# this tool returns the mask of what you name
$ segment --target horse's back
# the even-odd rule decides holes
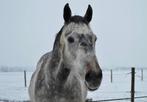
[[[45,65],[44,61],[45,62],[51,58],[51,56],[52,52],[47,52],[49,53],[44,54],[40,59],[37,64],[36,69],[31,78],[29,89],[29,95],[31,99],[31,102],[35,102],[35,89],[37,85],[36,82],[37,84],[38,79],[41,80],[45,80],[43,79],[44,77],[43,70]]]

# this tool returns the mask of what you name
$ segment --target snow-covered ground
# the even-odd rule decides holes
[[[88,98],[92,98],[94,100],[99,100],[117,98],[130,97],[131,81],[131,79],[130,70],[123,70],[119,71],[113,71],[113,81],[111,84],[110,77],[110,71],[103,71],[103,79],[102,83],[100,87],[97,91],[92,92],[88,92]],[[24,85],[24,76],[23,72],[0,72],[0,99],[18,100],[29,100],[28,93],[28,88],[25,88]],[[147,96],[147,86],[146,88],[147,82],[147,70],[144,70],[144,79],[145,80],[141,81],[141,72],[140,70],[136,70],[135,90],[136,90],[135,96]],[[27,85],[29,85],[30,77],[31,79],[32,72],[27,72]],[[137,99],[137,102],[145,102],[146,99]],[[119,101],[122,102],[124,101]],[[126,100],[125,102],[127,102]]]

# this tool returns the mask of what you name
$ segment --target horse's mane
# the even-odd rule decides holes
[[[57,47],[61,46],[58,44],[60,44],[59,41],[60,43],[60,38],[62,33],[63,27],[62,27],[58,33],[56,35],[53,48],[53,52]]]

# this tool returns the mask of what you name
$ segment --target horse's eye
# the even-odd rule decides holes
[[[73,43],[74,42],[74,38],[73,37],[69,37],[68,40],[69,43]]]

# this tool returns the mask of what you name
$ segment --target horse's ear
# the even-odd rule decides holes
[[[64,14],[63,12],[64,21],[67,22],[68,22],[71,16],[71,10],[68,3],[67,3],[64,8]]]
[[[93,12],[92,8],[89,4],[86,12],[84,18],[88,23],[91,21]]]

